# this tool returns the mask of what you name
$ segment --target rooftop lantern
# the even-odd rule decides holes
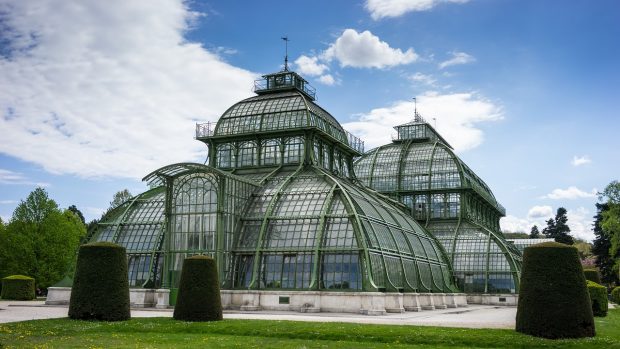
[[[439,141],[453,149],[449,144],[417,111],[417,102],[414,111],[414,117],[413,121],[393,127],[397,132],[396,138],[392,137],[394,142],[403,141],[423,142],[432,141]],[[414,98],[414,102],[416,102],[416,98]]]

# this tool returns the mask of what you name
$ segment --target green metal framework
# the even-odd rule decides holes
[[[514,293],[518,291],[521,266],[521,253],[503,237],[499,225],[500,218],[505,215],[505,210],[497,201],[488,187],[476,174],[455,155],[450,146],[432,127],[417,114],[414,121],[396,127],[398,136],[392,143],[370,150],[355,162],[355,172],[359,180],[374,189],[406,205],[412,215],[430,231],[441,243],[450,257],[459,287],[467,292],[480,293]]]
[[[129,256],[145,254],[138,277],[130,276],[132,286],[168,287],[174,290],[178,283],[183,258],[195,254],[206,254],[216,257],[222,286],[227,289],[266,289],[413,292],[450,292],[457,291],[447,253],[436,238],[425,230],[409,213],[406,206],[359,184],[352,171],[354,157],[363,155],[363,142],[345,131],[333,116],[316,104],[314,90],[297,73],[285,71],[265,76],[256,86],[257,96],[239,102],[227,110],[216,124],[206,123],[196,125],[196,138],[209,147],[208,165],[184,163],[167,166],[152,172],[143,179],[156,189],[140,195],[108,214],[97,227],[93,240],[114,241],[128,247],[132,238],[118,239],[119,231],[137,232],[153,243],[135,250],[128,249]]]

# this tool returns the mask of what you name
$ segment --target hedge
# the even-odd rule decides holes
[[[173,315],[174,319],[188,321],[211,321],[222,320],[223,317],[218,276],[216,264],[214,259],[206,256],[193,256],[184,260],[180,281],[178,294]]]
[[[598,284],[602,284],[601,283],[600,275],[597,269],[584,269],[584,275],[586,279],[587,280],[592,281]]]
[[[12,275],[2,279],[2,287],[0,295],[0,298],[4,299],[17,300],[31,300],[36,298],[35,289],[35,279],[27,276],[21,275]]]
[[[587,285],[591,302],[593,315],[599,317],[606,317],[608,309],[607,288],[606,287],[592,281],[587,280]]]
[[[582,267],[577,249],[571,246],[554,242],[545,242],[528,247],[524,249],[522,272],[516,322],[516,331],[534,336],[553,339],[562,338],[570,338],[591,337],[595,336],[595,328],[590,300]]]
[[[106,242],[98,242],[82,245],[79,250],[78,257],[69,306],[69,317],[74,319],[114,321],[126,320],[130,318],[130,307],[126,252],[125,248],[115,244]]]
[[[620,286],[618,286],[613,289],[611,293],[611,298],[614,303],[619,304],[620,304]]]

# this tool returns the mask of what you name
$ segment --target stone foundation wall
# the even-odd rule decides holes
[[[330,292],[308,291],[260,291],[238,290],[221,290],[222,306],[226,309],[245,311],[273,310],[286,311],[293,311],[305,313],[319,312],[358,313],[368,315],[383,315],[387,313],[402,313],[406,311],[417,311],[452,308],[467,307],[468,298],[465,294],[425,293],[389,293],[367,292]],[[132,307],[139,308],[149,308],[153,307],[164,309],[169,307],[169,289],[130,289],[130,302]],[[47,305],[68,305],[70,298],[71,289],[63,287],[52,287],[48,289]]]
[[[154,307],[164,309],[169,307],[169,296],[170,290],[166,289],[130,289],[130,306],[136,308],[150,308]],[[68,305],[70,300],[71,292],[71,287],[49,287],[45,305]]]
[[[329,292],[307,291],[259,291],[237,290],[222,290],[222,304],[224,308],[244,311],[271,310],[306,312],[324,312],[357,313],[369,315],[383,315],[387,313],[402,313],[406,311],[417,311],[463,307],[467,306],[466,294],[422,293],[388,293],[366,292]]]
[[[494,305],[503,306],[517,306],[518,302],[518,294],[467,294],[467,303],[470,304]]]

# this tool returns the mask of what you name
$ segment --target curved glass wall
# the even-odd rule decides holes
[[[116,243],[126,248],[128,257],[128,274],[130,287],[142,287],[148,284],[152,287],[159,287],[161,280],[161,274],[157,272],[162,262],[162,248],[164,225],[165,190],[162,186],[137,196],[108,213],[96,227],[91,239],[92,242],[104,241]]]
[[[412,215],[437,237],[447,252],[453,265],[454,275],[461,289],[467,292],[494,293],[517,293],[521,266],[521,253],[511,244],[507,243],[500,231],[499,220],[504,214],[504,208],[498,203],[486,184],[454,154],[448,145],[439,142],[443,139],[428,127],[410,128],[418,124],[413,124],[399,130],[399,140],[367,152],[355,162],[355,172],[359,180],[366,185],[405,204]],[[417,137],[414,141],[405,137]]]
[[[331,176],[319,169],[309,169],[304,171],[284,172],[266,180],[261,190],[254,193],[239,224],[238,241],[234,250],[235,262],[234,288],[287,289],[331,289],[448,292],[454,291],[449,264],[445,262],[445,253],[436,240],[425,231],[409,216],[359,187],[341,178]]]
[[[128,255],[138,266],[130,277],[133,286],[150,285],[172,289],[170,298],[173,304],[184,258],[198,253],[215,257],[223,289],[347,290],[352,291],[420,292],[457,292],[448,255],[438,240],[409,215],[407,207],[360,184],[352,173],[353,157],[361,154],[363,143],[343,130],[336,119],[316,104],[299,76],[283,87],[276,78],[294,73],[282,72],[265,76],[268,82],[258,96],[241,101],[227,110],[212,131],[209,125],[198,125],[196,137],[209,146],[209,165],[187,163],[175,164],[158,169],[144,178],[154,189],[138,196],[107,215],[97,227],[96,239],[117,242],[128,248]],[[385,189],[396,183],[391,176],[398,166],[387,164],[377,167],[377,181]],[[438,198],[428,197],[428,205],[439,204]],[[435,177],[440,175],[440,168],[435,168]],[[272,92],[269,81],[275,84]],[[304,89],[297,89],[298,82]]]

